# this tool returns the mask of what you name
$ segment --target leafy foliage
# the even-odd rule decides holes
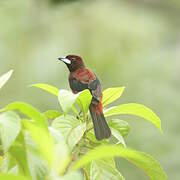
[[[11,146],[17,137],[21,129],[21,120],[19,116],[16,113],[12,112],[9,111],[9,112],[4,113],[0,115],[0,136],[2,144],[2,147],[4,151],[5,152],[9,151],[8,150]]]
[[[77,162],[74,166],[73,169],[78,169],[89,163],[93,160],[97,160],[105,158],[116,157],[122,157],[133,163],[138,167],[145,171],[148,176],[153,180],[161,179],[165,179],[167,178],[165,172],[164,174],[163,170],[157,161],[152,158],[151,156],[144,153],[129,149],[118,146],[112,146],[108,145],[110,146],[101,146],[91,151],[90,151],[78,161]]]
[[[122,94],[124,90],[124,87],[119,87],[115,88],[110,88],[106,89],[103,93],[103,100],[102,102],[104,107],[113,102],[119,98],[120,98],[120,97]]]
[[[124,180],[124,179],[120,173],[116,168],[114,163],[112,159],[111,161],[109,160],[96,160],[98,161],[93,161],[91,162],[90,173],[90,179],[95,180],[104,179],[102,180],[107,180],[111,179],[116,180]]]
[[[0,89],[4,86],[11,76],[13,72],[13,70],[11,70],[9,71],[0,77]]]
[[[141,117],[145,119],[146,120],[150,121],[152,123],[162,132],[161,126],[161,122],[159,118],[152,110],[145,106],[140,104],[132,103],[128,103],[130,104],[125,104],[113,107],[110,108],[105,111],[105,117],[109,117],[110,116],[126,114],[129,115],[133,115]]]
[[[54,87],[54,86],[43,83],[37,83],[39,84],[34,84],[30,86],[33,87],[39,88],[48,92],[56,96],[58,96],[58,92],[59,92],[58,88]]]
[[[59,101],[62,111],[52,110],[48,110],[42,113],[31,105],[23,102],[14,102],[9,104],[0,110],[0,131],[1,149],[0,170],[1,172],[0,179],[7,180],[11,179],[30,180],[30,179],[37,180],[46,179],[51,180],[60,179],[65,180],[78,179],[89,179],[94,180],[105,179],[123,180],[125,179],[116,168],[114,158],[119,157],[124,158],[135,165],[146,173],[151,180],[167,180],[166,175],[159,163],[155,160],[151,156],[141,152],[127,148],[127,146],[124,138],[130,133],[130,125],[125,121],[118,119],[111,118],[111,116],[125,114],[133,115],[141,117],[147,120],[156,126],[161,131],[161,123],[159,117],[150,109],[142,105],[133,103],[112,107],[104,111],[106,117],[109,117],[108,122],[112,132],[112,136],[110,140],[97,141],[94,135],[93,129],[93,125],[88,112],[92,97],[88,90],[83,91],[75,95],[69,91],[65,90],[59,90],[55,87],[47,84],[36,84],[32,86],[46,91],[51,94],[55,95]],[[103,107],[107,106],[119,98],[124,91],[124,87],[108,88],[103,93]],[[12,72],[0,77],[0,88],[6,83]]]

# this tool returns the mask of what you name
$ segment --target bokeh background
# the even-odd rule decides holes
[[[123,119],[127,119],[131,126],[131,133],[126,139],[128,146],[138,150],[152,154],[162,165],[167,173],[170,180],[179,180],[180,176],[180,158],[179,154],[180,150],[180,61],[180,0],[90,0],[69,1],[53,0],[0,0],[0,74],[6,73],[10,68],[15,70],[12,78],[0,93],[0,108],[8,103],[16,100],[25,101],[34,105],[42,111],[59,108],[56,98],[39,90],[28,87],[29,85],[40,82],[52,84],[60,88],[69,88],[67,81],[68,72],[64,64],[57,61],[58,56],[70,54],[78,54],[83,57],[87,65],[97,73],[102,82],[103,88],[118,86],[126,86],[125,92],[121,98],[117,103],[134,102],[141,103],[153,109],[161,117],[164,134],[162,135],[149,123],[134,117],[123,117]],[[118,161],[119,168],[126,179],[131,180],[148,179],[137,168],[123,160]]]

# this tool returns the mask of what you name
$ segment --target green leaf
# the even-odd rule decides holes
[[[59,93],[59,97],[58,95],[59,102],[62,108],[64,113],[66,113],[72,109],[74,104],[77,103],[83,112],[84,118],[87,113],[89,108],[89,106],[91,102],[92,97],[89,91],[90,90],[85,90],[77,94],[73,94],[72,92],[65,90],[60,90]]]
[[[68,115],[64,116],[61,116],[54,120],[52,124],[52,127],[58,130],[64,137],[67,143],[71,149],[77,144],[82,137],[86,129],[86,124],[84,123],[80,123],[80,121],[72,116]]]
[[[83,180],[83,177],[81,172],[79,171],[75,172],[71,172],[67,173],[63,176],[58,176],[60,175],[56,174],[52,171],[49,176],[48,180],[75,180],[73,179],[78,180]]]
[[[112,128],[115,129],[124,137],[128,135],[130,131],[130,127],[128,123],[125,121],[117,119],[112,119],[108,121],[108,125]]]
[[[0,171],[2,173],[14,174],[18,174],[19,168],[17,164],[15,159],[9,154],[11,153],[5,153],[3,157],[1,156]]]
[[[9,71],[0,77],[0,89],[4,86],[11,76],[13,72],[13,70],[11,70]]]
[[[146,153],[136,151],[131,149],[125,148],[119,146],[115,146],[111,145],[113,146],[100,146],[91,151],[90,151],[79,160],[76,162],[73,168],[73,170],[76,170],[81,168],[88,164],[94,160],[105,159],[103,158],[121,157],[126,159],[141,169],[148,175],[151,180],[167,180],[167,177],[164,171],[160,165],[154,158],[149,155],[145,154]]]
[[[3,109],[6,110],[18,110],[24,114],[28,117],[32,119],[33,119],[36,124],[41,126],[45,128],[46,129],[47,129],[46,122],[46,120],[43,114],[42,114],[36,109],[32,106],[26,103],[22,102],[14,102],[9,104]]]
[[[78,142],[80,141],[84,134],[86,130],[86,123],[81,123],[83,124],[80,124],[71,130],[69,135],[68,136],[68,144],[71,150],[72,149],[73,149]]]
[[[88,131],[86,134],[87,139],[88,139],[94,143],[97,144],[101,144],[102,142],[103,141],[98,141],[95,137],[94,133],[92,131]]]
[[[60,178],[63,180],[75,180],[73,179],[79,180],[83,180],[83,176],[82,176],[81,172],[80,172],[76,171],[78,172],[73,172],[69,173],[62,177]]]
[[[76,100],[78,96],[78,94],[76,94],[76,95],[69,91],[65,90],[60,90],[59,92],[58,99],[64,113],[65,113],[69,112],[72,108],[72,107]]]
[[[56,110],[49,110],[45,112],[44,113],[45,117],[49,120],[53,120],[62,115],[62,113]]]
[[[122,94],[124,90],[124,87],[118,87],[114,88],[110,88],[106,89],[103,93],[103,101],[102,99],[103,107],[104,107],[118,99]]]
[[[55,119],[52,123],[52,127],[56,129],[62,134],[63,134],[63,135],[66,140],[70,132],[73,128],[73,127],[77,127],[79,124],[78,118],[77,120],[75,117],[74,117],[70,115],[65,115],[67,116],[61,116]]]
[[[49,171],[47,162],[42,158],[38,150],[37,146],[32,140],[29,133],[27,131],[24,136],[25,136],[25,145],[27,157],[28,164],[29,170],[31,174],[32,179],[39,180],[45,179],[45,178],[48,174]]]
[[[87,131],[86,133],[86,137],[89,141],[95,145],[104,144],[108,144],[108,140],[106,139],[100,141],[96,139],[93,128],[91,131]]]
[[[66,171],[72,159],[71,160],[69,149],[64,138],[64,137],[59,131],[52,127],[49,127],[49,130],[52,138],[53,138],[55,146],[54,149],[55,149],[54,156],[54,163],[52,168],[53,170],[56,174],[64,174]]]
[[[10,151],[8,151],[12,158],[15,159],[16,162],[18,166],[19,172],[19,173],[25,175],[23,176],[27,176],[30,177],[30,173],[28,165],[27,154],[27,150],[25,142],[24,135],[23,131],[22,130],[14,143],[9,150]]]
[[[9,170],[9,172],[7,173],[11,174],[18,175],[18,170],[19,170],[17,165],[13,167]]]
[[[90,103],[91,105],[92,96],[89,90],[85,90],[81,92],[80,92],[77,99],[77,103],[82,111],[83,111],[84,118],[85,118],[87,113],[89,109]]]
[[[32,179],[39,180],[46,179],[47,174],[48,176],[48,171],[49,171],[47,163],[41,158],[39,154],[30,150],[27,151],[28,160],[29,168],[31,173]]]
[[[0,179],[5,180],[31,180],[23,176],[18,175],[4,174],[0,174]]]
[[[6,112],[0,115],[0,138],[2,143],[3,149],[6,153],[10,147],[13,143],[17,137],[21,129],[21,120],[19,116],[16,113],[12,112],[8,111],[10,112]]]
[[[120,115],[124,114],[129,115],[133,115],[138,116],[145,119],[146,120],[150,121],[152,123],[162,132],[161,126],[161,122],[159,118],[152,110],[145,106],[140,104],[132,103],[128,103],[130,104],[125,104],[113,107],[108,109],[104,112],[106,118],[107,117],[116,115]]]
[[[43,83],[37,83],[39,84],[34,84],[30,86],[33,87],[39,88],[47,92],[48,92],[53,95],[58,96],[58,92],[59,92],[58,88],[55,87],[51,85]]]
[[[39,150],[44,158],[47,160],[50,166],[52,165],[54,160],[53,156],[54,148],[52,140],[50,137],[50,135],[48,131],[47,131],[43,128],[29,121],[24,121],[23,123],[25,127],[30,133],[31,137],[37,145],[39,149]]]
[[[116,180],[125,180],[120,173],[116,168],[114,165],[114,162],[112,162],[108,160],[98,160],[96,161],[92,161],[90,171],[90,179],[93,180],[101,180],[99,179],[107,180],[111,179]]]
[[[31,175],[30,174],[28,164],[27,158],[26,149],[24,149],[24,146],[19,144],[16,144],[12,146],[9,151],[11,155],[16,161],[18,165],[19,169],[19,172],[24,175],[27,176]]]
[[[126,144],[124,139],[119,131],[115,129],[111,128],[112,135],[119,141],[115,144],[120,144],[121,143],[125,148],[126,146]]]

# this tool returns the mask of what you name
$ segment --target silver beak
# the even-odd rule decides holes
[[[61,61],[62,61],[67,64],[71,64],[71,61],[65,57],[61,57],[57,59]]]

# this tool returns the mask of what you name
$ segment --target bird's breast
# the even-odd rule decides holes
[[[71,74],[72,77],[76,78],[76,79],[81,81],[82,82],[88,83],[96,79],[96,78],[95,74],[91,71],[87,69],[80,69],[76,71]]]

